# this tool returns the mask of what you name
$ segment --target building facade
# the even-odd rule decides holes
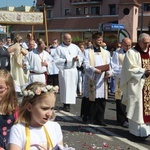
[[[36,11],[42,11],[46,10],[46,18],[47,30],[45,30],[45,24],[39,25],[34,26],[34,30],[35,38],[42,37],[45,41],[45,32],[48,32],[48,40],[49,44],[56,38],[61,41],[62,39],[62,35],[67,32],[71,34],[73,38],[73,41],[80,41],[86,39],[86,38],[91,39],[91,35],[95,32],[103,32],[104,36],[104,40],[109,47],[113,47],[121,40],[122,36],[130,36],[134,43],[135,41],[136,43],[138,34],[142,32],[150,32],[150,0],[112,0],[114,1],[106,0],[37,0],[36,5]],[[10,31],[13,36],[18,33],[25,37],[27,33],[32,31],[32,26],[22,25],[12,25]],[[123,24],[123,29],[122,27]]]

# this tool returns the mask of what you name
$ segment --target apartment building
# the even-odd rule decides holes
[[[91,35],[95,32],[103,32],[104,36],[104,41],[111,47],[115,46],[120,39],[119,38],[124,35],[127,36],[129,35],[134,42],[136,42],[138,34],[143,31],[149,33],[150,31],[150,0],[36,0],[36,9],[42,11],[46,10],[47,26],[48,37],[49,45],[54,38],[62,40],[62,35],[67,32],[72,35],[74,41],[83,40],[87,38],[91,39]],[[18,32],[24,36],[30,31],[31,33],[32,27],[28,25],[12,25],[11,28],[11,34],[17,34]],[[34,30],[35,38],[40,37],[45,38],[45,24],[39,25],[34,26]],[[124,31],[121,36],[120,29]]]

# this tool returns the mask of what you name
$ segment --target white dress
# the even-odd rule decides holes
[[[55,63],[59,70],[59,76],[60,94],[60,99],[62,103],[69,104],[75,104],[76,102],[76,94],[78,78],[77,66],[80,67],[82,63],[83,59],[83,55],[81,51],[78,46],[74,44],[69,44],[71,45],[67,46],[62,43],[61,45],[57,47],[54,57],[54,59]],[[78,60],[77,62],[73,62],[73,57],[75,57],[78,56]],[[67,59],[67,63],[65,63],[66,61]]]

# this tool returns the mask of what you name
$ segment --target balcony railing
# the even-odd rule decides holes
[[[43,6],[45,4],[47,6],[54,6],[54,0],[37,0],[37,1],[36,5],[39,6]]]
[[[71,0],[71,5],[80,5],[93,4],[101,4],[103,0]]]

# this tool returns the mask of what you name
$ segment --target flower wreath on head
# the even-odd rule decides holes
[[[41,95],[41,93],[45,93],[51,90],[55,93],[58,93],[59,87],[57,86],[47,85],[44,87],[36,87],[38,88],[34,91],[30,90],[26,90],[26,89],[22,91],[22,95],[25,97],[29,97],[27,96],[31,97],[30,96],[32,97],[36,95]]]

